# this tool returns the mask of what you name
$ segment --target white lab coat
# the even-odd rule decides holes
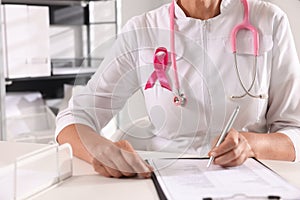
[[[236,73],[230,41],[230,33],[234,26],[243,21],[243,7],[241,2],[237,0],[223,0],[221,4],[221,14],[209,20],[200,20],[187,17],[178,5],[175,6],[175,42],[176,56],[180,88],[187,98],[187,103],[184,107],[174,106],[173,101],[175,90],[174,71],[169,60],[169,66],[166,72],[173,91],[162,88],[157,80],[153,88],[144,90],[145,85],[153,70],[153,55],[157,47],[166,47],[170,52],[169,3],[155,10],[133,18],[127,23],[118,39],[95,74],[83,90],[73,95],[68,108],[60,113],[57,118],[57,134],[68,124],[79,123],[87,125],[99,132],[124,105],[129,97],[137,90],[141,90],[144,96],[146,108],[151,125],[144,129],[137,130],[147,132],[147,137],[139,137],[139,132],[129,138],[138,141],[143,150],[153,150],[198,153],[206,156],[211,142],[221,131],[225,123],[236,106],[240,105],[240,112],[233,126],[236,130],[263,133],[281,132],[287,135],[293,143],[296,151],[296,160],[300,160],[300,68],[291,32],[286,15],[277,7],[265,2],[254,0],[249,0],[250,12],[250,20],[259,32],[259,55],[257,59],[257,77],[253,88],[251,92],[255,94],[268,94],[268,99],[252,98],[248,96],[241,99],[230,99],[231,95],[240,95],[244,93]],[[252,36],[249,31],[242,31],[238,33],[237,43],[238,65],[242,79],[245,85],[249,87],[253,78],[253,70],[254,64]]]

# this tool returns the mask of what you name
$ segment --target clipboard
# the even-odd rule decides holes
[[[203,172],[207,172],[208,177],[210,173],[212,177],[216,175],[225,174],[223,178],[229,177],[230,173],[240,172],[234,181],[238,181],[239,176],[243,176],[243,172],[247,172],[247,168],[249,168],[249,173],[256,173],[262,176],[261,180],[257,179],[257,181],[264,181],[268,180],[273,181],[273,185],[265,184],[264,188],[259,189],[261,183],[256,183],[259,185],[248,189],[253,191],[248,193],[245,189],[239,190],[238,188],[234,191],[227,191],[226,195],[210,194],[199,194],[194,198],[187,195],[190,193],[196,194],[196,192],[191,190],[196,188],[191,187],[190,191],[186,188],[174,187],[176,184],[176,178],[166,181],[167,178],[176,177],[176,173],[172,175],[172,172],[162,173],[162,171],[170,171],[174,170],[173,168],[177,166],[176,162],[183,163],[188,167],[192,167],[189,163],[193,163],[197,164],[202,163],[201,167],[207,164],[208,160],[207,158],[182,158],[178,159],[156,159],[148,160],[148,163],[156,169],[152,174],[151,178],[153,182],[160,200],[173,200],[182,199],[182,196],[178,195],[180,197],[176,199],[176,195],[170,195],[170,192],[180,193],[184,194],[184,199],[188,200],[191,199],[203,200],[226,199],[268,199],[272,200],[285,199],[291,199],[300,200],[300,189],[295,187],[287,182],[275,172],[266,166],[258,160],[254,158],[250,158],[241,166],[230,168],[223,168],[219,166],[216,166],[212,169],[203,168]],[[156,163],[168,163],[165,169],[159,169]],[[244,183],[244,187],[251,185],[253,186],[257,184]],[[216,193],[223,190],[218,190],[219,186],[214,188]],[[167,185],[172,181],[172,185]],[[244,180],[248,180],[246,176]],[[169,188],[173,186],[173,190]],[[180,172],[180,169],[176,169]],[[220,171],[213,171],[218,170]]]

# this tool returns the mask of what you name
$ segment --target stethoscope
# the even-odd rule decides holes
[[[241,0],[243,4],[244,10],[244,17],[243,22],[239,24],[234,27],[231,33],[231,41],[232,49],[234,57],[234,62],[235,68],[240,84],[244,90],[244,94],[236,96],[231,96],[232,99],[236,99],[245,97],[247,95],[253,98],[265,99],[269,98],[267,94],[254,94],[250,92],[254,85],[256,79],[257,71],[257,58],[259,50],[259,34],[256,28],[250,23],[249,16],[249,8],[248,1],[246,0]],[[254,67],[253,78],[249,88],[247,89],[244,84],[241,78],[237,62],[236,47],[236,41],[238,32],[243,29],[244,29],[248,30],[252,32],[253,39],[254,53]]]
[[[244,90],[244,94],[235,96],[234,94],[229,98],[233,99],[237,99],[245,97],[247,95],[253,98],[265,99],[268,98],[268,94],[254,94],[250,92],[254,85],[256,79],[257,69],[257,58],[259,50],[259,35],[257,29],[250,23],[249,18],[249,8],[247,0],[241,0],[243,4],[244,10],[244,17],[243,22],[235,26],[231,32],[231,42],[232,50],[234,57],[235,68],[240,84]],[[243,29],[250,30],[253,36],[254,54],[254,59],[255,61],[253,73],[254,73],[252,81],[249,88],[247,89],[242,80],[240,74],[237,62],[236,47],[236,40],[238,32]],[[176,93],[173,100],[174,104],[178,106],[183,106],[186,104],[187,100],[183,92],[181,92],[179,80],[178,75],[176,58],[175,49],[175,0],[173,0],[170,6],[170,15],[169,13],[170,21],[170,35],[171,61],[174,72],[175,85]],[[158,79],[162,87],[163,87],[171,91],[173,91],[168,83],[165,73],[166,68],[168,60],[168,53],[165,47],[161,47],[156,50],[154,57],[154,66],[155,70],[150,77],[145,87],[145,90],[149,88],[153,87],[155,81]]]

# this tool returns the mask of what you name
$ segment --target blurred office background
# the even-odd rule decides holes
[[[85,84],[100,64],[106,52],[127,20],[134,16],[158,7],[170,1],[154,0],[105,0],[86,1],[74,0],[1,0],[1,28],[2,46],[1,50],[2,80],[2,123],[1,138],[7,140],[46,143],[53,142],[53,135],[55,127],[55,115],[62,109],[66,107],[73,90]],[[121,117],[117,116],[111,122],[104,131],[108,135],[116,130]]]

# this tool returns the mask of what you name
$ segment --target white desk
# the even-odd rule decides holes
[[[128,178],[121,179],[107,178],[97,175],[89,164],[79,159],[75,158],[73,160],[74,168],[73,175],[74,176],[66,180],[59,185],[51,188],[31,199],[38,200],[54,200],[65,199],[80,200],[85,199],[92,200],[90,199],[120,200],[132,200],[136,199],[151,200],[157,200],[159,199],[151,179],[146,179]],[[300,188],[300,162],[296,163],[277,161],[270,161],[264,160],[262,162],[291,183]],[[18,156],[43,147],[43,145],[35,144],[0,142],[0,166],[5,162],[10,162],[13,160],[13,156]],[[144,157],[169,157],[173,154],[157,153],[151,153]]]

